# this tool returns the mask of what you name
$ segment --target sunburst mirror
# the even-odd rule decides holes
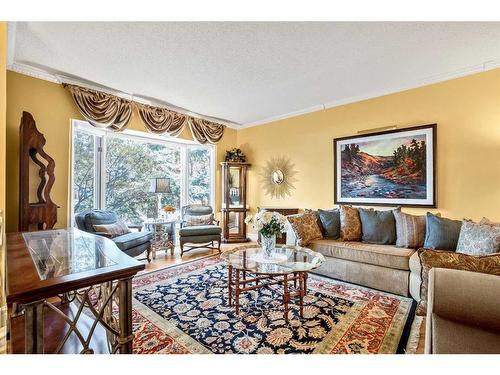
[[[266,166],[262,168],[261,175],[261,182],[266,194],[272,196],[270,197],[280,199],[291,195],[291,191],[295,188],[293,183],[297,181],[294,176],[298,173],[294,168],[294,165],[286,158],[281,156],[272,158],[266,162]]]

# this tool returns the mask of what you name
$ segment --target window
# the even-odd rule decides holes
[[[206,148],[193,147],[188,149],[188,204],[209,204],[211,195],[210,189],[211,179],[211,154],[210,150]]]
[[[73,136],[73,212],[82,212],[98,206],[97,201],[97,194],[96,183],[97,179],[96,172],[96,162],[98,145],[96,143],[99,139],[92,134],[80,129],[74,131]]]
[[[158,196],[149,192],[151,178],[169,178],[171,194],[160,194],[161,206],[170,205],[179,210],[183,205],[197,203],[214,205],[214,180],[213,146],[198,145],[190,142],[172,141],[166,138],[132,131],[126,131],[122,133],[115,133],[94,128],[86,123],[74,120],[73,125],[73,162],[72,166],[73,186],[73,215],[94,208],[110,210],[115,211],[120,219],[128,223],[140,223],[149,218],[157,218]]]
[[[106,171],[105,192],[105,206],[115,211],[120,219],[130,223],[137,223],[149,218],[155,217],[157,210],[157,197],[148,191],[151,178],[160,177],[170,178],[172,194],[160,195],[162,206],[167,204],[179,209],[181,204],[180,188],[181,180],[181,151],[179,147],[156,143],[146,142],[132,138],[126,138],[118,136],[109,136],[106,143],[105,167]]]

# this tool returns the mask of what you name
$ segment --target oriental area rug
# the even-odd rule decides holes
[[[216,256],[137,276],[133,282],[133,308],[134,354],[178,354],[201,353],[230,354],[259,354],[316,353],[320,354],[363,353],[404,353],[415,308],[412,299],[362,287],[311,274],[308,281],[308,293],[304,300],[304,316],[300,318],[298,305],[291,303],[288,324],[284,319],[279,287],[262,288],[242,294],[240,298],[241,306],[239,316],[235,312],[234,307],[228,306],[227,269],[223,261]]]

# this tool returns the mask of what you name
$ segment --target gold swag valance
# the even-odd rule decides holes
[[[139,114],[147,129],[151,132],[159,134],[166,133],[172,136],[176,136],[181,133],[187,120],[186,116],[176,112],[171,111],[165,108],[151,106],[143,104],[137,103]]]
[[[148,131],[158,134],[162,134],[166,133],[171,136],[178,136],[188,123],[195,140],[202,144],[208,143],[216,143],[221,139],[224,133],[225,126],[220,124],[203,119],[197,118],[173,111],[166,108],[153,106],[131,101],[106,93],[70,84],[63,84],[71,93],[78,108],[83,117],[91,124],[96,127],[103,128],[110,128],[115,131],[119,131],[124,130],[129,123],[132,117],[132,106],[135,105],[139,113],[140,117]]]
[[[204,144],[208,142],[211,143],[216,143],[222,138],[224,131],[224,126],[220,124],[215,123],[202,119],[194,118],[190,118],[189,123],[191,131],[194,137],[199,143]]]
[[[132,102],[119,97],[78,86],[65,84],[63,86],[67,88],[71,93],[79,111],[86,120],[94,126],[100,128],[110,128],[116,131],[122,131],[128,124],[132,117]]]

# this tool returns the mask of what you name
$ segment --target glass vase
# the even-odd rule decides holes
[[[277,235],[273,234],[269,236],[267,236],[261,235],[261,246],[264,257],[268,258],[272,258],[273,255],[275,251],[276,245],[276,236]]]

